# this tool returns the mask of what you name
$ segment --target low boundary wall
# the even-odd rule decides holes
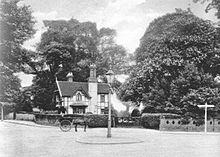
[[[35,121],[35,115],[30,113],[15,113],[17,114],[13,113],[10,113],[3,118],[8,119],[13,120],[11,119],[18,120],[22,120],[31,121]]]
[[[203,132],[204,130],[204,125],[200,125],[198,126],[196,125],[196,121],[192,119],[188,124],[182,124],[182,122],[180,118],[167,118],[161,117],[163,118],[160,118],[159,130],[164,131],[175,131],[196,132]],[[34,121],[39,124],[48,125],[58,125],[59,123],[57,120],[62,117],[61,115],[57,114],[43,114],[37,113],[39,114],[27,113],[15,113],[17,114],[11,113],[7,115],[6,114],[5,119],[14,119],[19,120]],[[113,118],[112,125],[118,127],[138,127],[138,128],[142,127],[142,124],[141,117],[111,117]],[[93,119],[90,123],[90,127],[106,127],[107,125],[107,115],[86,115]],[[220,119],[209,119],[207,123],[207,131],[210,132],[220,132]]]
[[[204,131],[205,124],[201,125],[197,126],[196,127],[195,120],[190,120],[189,124],[182,124],[181,119],[171,119],[161,118],[160,121],[160,125],[159,129],[162,131],[179,131],[196,132],[200,132]],[[220,119],[211,119],[207,121],[207,132],[220,132]]]

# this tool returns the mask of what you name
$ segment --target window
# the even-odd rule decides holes
[[[74,113],[79,114],[84,114],[85,112],[85,108],[81,108],[75,107],[77,108],[73,108],[73,115]]]
[[[105,102],[105,95],[103,94],[101,94],[101,100],[99,101],[104,102]]]
[[[76,96],[76,101],[82,101],[82,96],[79,92]]]

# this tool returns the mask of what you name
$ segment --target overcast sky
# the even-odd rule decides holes
[[[151,21],[159,16],[163,15],[167,13],[171,13],[175,11],[175,8],[180,8],[185,9],[191,6],[191,9],[196,15],[205,19],[214,19],[213,13],[205,14],[205,5],[197,4],[193,3],[192,0],[39,0],[23,0],[25,4],[30,5],[33,11],[33,14],[37,21],[36,27],[38,31],[35,38],[25,44],[25,46],[29,48],[35,44],[33,43],[39,42],[41,33],[47,29],[43,27],[42,21],[46,19],[54,20],[57,19],[64,19],[68,20],[71,18],[75,18],[81,22],[86,21],[96,22],[98,27],[99,28],[104,27],[108,27],[113,28],[117,30],[117,43],[123,45],[127,49],[129,53],[133,53],[139,44],[139,40],[144,33],[147,27]]]
[[[50,20],[63,19],[68,20],[72,18],[79,20],[80,22],[87,21],[96,22],[98,29],[102,27],[108,27],[116,29],[117,33],[117,43],[122,45],[126,48],[129,53],[133,53],[139,44],[139,40],[143,35],[147,27],[152,20],[167,13],[171,13],[175,11],[175,8],[179,8],[186,9],[190,7],[193,13],[198,16],[205,19],[216,20],[213,12],[205,13],[205,8],[206,4],[202,5],[193,3],[192,0],[23,0],[23,4],[30,5],[33,11],[33,15],[37,22],[35,26],[38,31],[35,35],[34,38],[25,43],[25,47],[30,49],[34,49],[35,44],[40,41],[40,36],[46,29],[43,25],[42,21],[48,19],[46,20]]]

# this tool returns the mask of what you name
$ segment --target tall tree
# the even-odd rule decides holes
[[[21,70],[19,69],[23,63],[22,59],[24,54],[24,52],[21,45],[35,33],[33,26],[35,22],[33,19],[31,10],[29,6],[18,6],[19,0],[2,0],[0,4],[0,34],[1,38],[0,39],[0,51],[1,49],[0,57],[0,61],[6,66],[15,72]]]
[[[56,105],[54,99],[55,94],[54,91],[56,90],[55,77],[59,80],[66,80],[66,76],[69,72],[73,72],[74,77],[74,81],[79,81],[83,82],[87,80],[89,72],[89,65],[92,61],[91,56],[96,54],[96,43],[97,33],[96,24],[89,22],[81,23],[76,20],[72,19],[68,21],[45,21],[44,24],[49,28],[46,32],[42,34],[41,41],[38,45],[37,50],[37,55],[33,56],[40,65],[37,65],[35,62],[33,65],[37,71],[32,71],[37,74],[33,82],[33,86],[34,100],[35,104],[41,108],[46,109],[54,109]],[[40,67],[37,70],[36,66]],[[88,53],[93,52],[95,53]]]
[[[18,98],[20,91],[20,80],[13,73],[21,71],[24,64],[24,60],[23,59],[26,55],[26,51],[22,48],[22,44],[34,34],[35,30],[33,29],[34,21],[32,16],[32,12],[29,6],[22,5],[24,6],[19,5],[19,0],[2,0],[0,3],[0,34],[1,38],[0,39],[0,74],[0,89],[1,101],[4,101],[12,103],[18,103]]]
[[[130,65],[129,63],[133,61],[131,55],[127,54],[126,50],[122,45],[118,45],[115,40],[116,36],[117,35],[115,30],[114,29],[106,28],[101,28],[99,31],[99,41],[98,46],[99,54],[98,63],[100,63],[99,67],[105,67],[105,70],[110,68],[110,67],[107,66],[102,66],[107,62],[109,66],[111,66],[111,68],[116,74],[128,74],[130,70]]]
[[[42,34],[40,42],[37,47],[37,55],[33,56],[32,62],[29,58],[29,65],[33,66],[34,71],[33,72],[37,74],[34,80],[33,90],[35,94],[35,99],[36,104],[45,109],[47,108],[45,105],[55,106],[54,100],[54,90],[56,89],[55,80],[55,76],[60,80],[66,80],[66,75],[70,72],[72,72],[74,76],[74,81],[78,81],[83,82],[87,81],[89,74],[89,66],[92,62],[97,64],[97,75],[105,75],[109,68],[111,63],[113,70],[117,70],[118,73],[121,72],[120,69],[123,69],[123,64],[125,63],[125,59],[124,59],[127,55],[125,49],[121,46],[116,44],[114,40],[116,32],[112,29],[108,28],[102,28],[98,30],[95,23],[89,22],[80,22],[74,19],[71,19],[67,21],[63,20],[49,21],[44,21],[45,26],[48,27],[48,30]],[[47,99],[41,98],[41,97],[47,95]],[[36,62],[32,64],[33,60],[38,61]]]
[[[189,106],[194,106],[198,105],[198,102],[193,104],[184,102],[183,100],[192,90],[196,91],[200,88],[214,88],[213,83],[213,77],[220,71],[216,68],[220,62],[220,55],[219,51],[215,49],[216,45],[215,42],[216,28],[208,21],[206,21],[197,17],[188,11],[177,10],[177,13],[168,14],[156,19],[150,24],[141,40],[140,46],[135,53],[136,57],[136,62],[138,63],[128,81],[123,87],[121,91],[121,98],[135,98],[132,100],[146,103],[148,105],[154,106],[158,112],[167,112],[171,111],[177,113],[184,113],[184,106],[189,109]],[[131,95],[126,95],[128,93]]]

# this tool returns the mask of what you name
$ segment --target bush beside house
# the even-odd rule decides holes
[[[92,128],[99,127],[107,127],[108,123],[108,115],[104,114],[106,115],[90,114],[92,115],[88,115],[89,121],[89,122],[88,126]]]
[[[134,110],[131,112],[131,117],[139,117],[141,114],[139,110],[135,108],[136,109],[132,109]]]

